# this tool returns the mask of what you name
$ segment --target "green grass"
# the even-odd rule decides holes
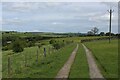
[[[45,46],[41,47],[41,48],[39,51],[39,62],[40,63],[36,64],[36,52],[38,49],[38,47],[34,47],[26,48],[25,49],[22,53],[14,54],[13,53],[11,50],[7,51],[3,51],[2,54],[2,68],[3,78],[7,78],[8,77],[7,70],[7,59],[9,54],[13,54],[11,55],[12,65],[11,63],[12,68],[12,72],[11,77],[16,78],[28,78],[26,77],[35,78],[52,78],[56,76],[58,71],[59,71],[64,64],[67,60],[71,53],[74,49],[77,46],[74,44],[68,45],[55,52],[52,50],[51,54],[49,54],[48,49],[48,48],[52,46],[47,44],[49,44],[49,40],[45,40],[41,41],[41,43],[45,43]],[[91,49],[96,59],[98,65],[101,70],[103,75],[108,78],[113,78],[118,77],[117,74],[118,67],[117,63],[118,57],[118,51],[117,41],[115,40],[114,39],[110,45],[108,42],[108,41],[88,42],[86,42],[85,45]],[[83,48],[80,43],[79,49],[76,56],[74,64],[72,66],[69,78],[89,78],[88,71],[88,65],[86,59],[85,52]],[[63,40],[69,41],[72,40],[75,42],[80,42],[81,39],[96,38],[98,38],[98,36],[94,37],[94,36],[90,37],[77,37],[59,38],[52,38],[54,39],[62,41]],[[47,51],[47,56],[45,59],[43,56],[43,47],[46,47]],[[27,57],[27,67],[23,66],[26,64],[24,64],[25,54]]]
[[[88,65],[85,53],[84,49],[80,43],[79,46],[78,51],[77,51],[75,60],[71,68],[70,75],[69,73],[69,78],[89,78],[89,74]]]
[[[0,78],[2,78],[2,51],[0,49]]]
[[[89,36],[85,37],[72,37],[60,38],[55,38],[53,39],[60,40],[64,40],[68,41],[73,40],[75,42],[81,42],[82,39],[92,39],[97,38],[108,37],[106,36]]]
[[[66,46],[65,47],[60,49],[61,50],[55,51],[50,53],[52,54],[47,53],[47,58],[43,57],[43,49],[42,47],[39,53],[39,60],[37,65],[36,62],[36,52],[38,48],[37,47],[33,47],[27,48],[21,53],[16,54],[12,54],[11,57],[12,65],[11,63],[12,71],[11,77],[14,78],[29,78],[27,77],[34,78],[52,78],[56,76],[58,71],[59,71],[64,64],[67,60],[71,53],[74,49],[76,46],[75,44],[71,44]],[[12,53],[12,51],[4,51],[2,56],[3,56],[2,65],[4,66],[2,70],[3,74],[3,78],[7,78],[8,77],[7,70],[7,62],[8,54]],[[26,64],[24,64],[25,54],[27,57],[27,67],[23,66]],[[48,51],[48,46],[42,46],[45,47],[47,48]]]
[[[118,78],[118,40],[112,40],[110,44],[109,43],[106,39],[105,41],[88,42],[84,44],[92,51],[92,52],[95,58],[99,68],[100,68],[101,71],[105,78]]]

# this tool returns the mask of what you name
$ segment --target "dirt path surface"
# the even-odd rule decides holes
[[[60,70],[57,75],[56,78],[68,78],[71,66],[73,64],[76,54],[76,53],[78,49],[78,45],[79,47],[78,43],[76,47],[74,50],[67,61],[64,65]]]
[[[100,72],[100,71],[97,66],[93,56],[92,55],[91,51],[83,44],[82,44],[86,52],[86,55],[89,67],[89,73],[90,71],[89,75],[90,73],[90,78],[93,79],[97,80],[98,78],[102,78],[100,79],[105,80],[101,73]]]

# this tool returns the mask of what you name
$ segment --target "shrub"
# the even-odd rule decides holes
[[[55,43],[54,42],[53,47],[58,50],[58,49],[62,48],[61,47],[59,43]]]
[[[56,41],[53,39],[49,41],[50,44],[54,44]]]
[[[20,40],[18,39],[13,43],[12,50],[13,48],[13,52],[19,53],[17,52],[22,52],[24,49],[22,45]]]
[[[2,48],[3,52],[4,51],[8,50],[8,48],[9,47],[5,46],[3,47]]]
[[[37,48],[41,48],[43,46],[41,45],[43,44],[39,43],[34,44],[39,47]]]
[[[29,47],[31,47],[35,45],[34,42],[30,41],[29,41],[27,45]]]

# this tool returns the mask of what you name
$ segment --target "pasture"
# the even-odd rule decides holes
[[[80,42],[83,39],[90,39],[99,38],[102,36],[91,36],[87,37],[75,37],[57,38],[52,38],[53,41],[54,40],[55,40],[59,42],[66,41],[73,41],[73,43],[69,44],[67,44],[63,47],[58,50],[54,49],[53,48],[52,44],[49,43],[49,41],[52,39],[44,40],[37,41],[37,43],[41,43],[44,44],[39,50],[38,46],[26,47],[23,52],[16,53],[12,52],[12,50],[3,51],[2,54],[2,66],[3,66],[2,70],[2,74],[3,78],[9,78],[7,77],[16,78],[54,78],[58,72],[62,67],[64,64],[68,59],[71,53],[74,49],[75,48],[77,43],[79,43],[79,48],[76,55],[74,62],[70,70],[69,78],[90,78],[89,73],[89,69],[87,60],[84,49]],[[112,41],[109,45],[108,40],[101,40],[103,41],[87,42],[84,43],[92,52],[99,68],[100,68],[101,72],[105,78],[117,78],[118,76],[118,54],[118,44],[117,40],[112,40]],[[11,70],[9,75],[8,73],[8,58],[9,56],[11,60],[10,63],[10,68]],[[46,48],[46,57],[44,57],[43,52],[44,54],[43,48]],[[105,37],[107,36],[103,36],[101,37]]]
[[[59,70],[63,65],[76,45],[75,44],[71,44],[69,45],[68,45],[63,48],[61,48],[61,49],[57,51],[58,50],[52,50],[49,54],[48,49],[49,49],[49,45],[47,46],[42,46],[47,48],[47,55],[45,58],[43,55],[43,48],[40,48],[38,58],[38,64],[36,64],[36,54],[38,49],[37,47],[33,47],[27,48],[22,52],[20,53],[12,54],[12,51],[5,51],[1,54],[3,54],[3,58],[2,62],[3,61],[2,65],[4,66],[3,69],[3,78],[9,77],[10,76],[14,78],[28,78],[26,77],[35,78],[50,78],[55,77],[55,76]],[[8,56],[12,57],[11,58],[11,73],[12,74],[8,75],[8,68],[7,64],[8,66],[7,59],[8,61]],[[26,56],[26,60],[25,62],[25,58]]]

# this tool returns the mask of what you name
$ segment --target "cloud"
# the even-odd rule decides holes
[[[22,12],[26,12],[40,9],[52,8],[59,7],[64,5],[64,3],[54,2],[15,2],[9,3],[11,2],[5,2],[7,3],[3,3],[3,8],[6,8],[2,10],[13,11]]]
[[[38,30],[34,30],[31,32],[41,32]]]
[[[109,17],[110,19],[109,15],[110,17],[109,13],[103,13],[105,14],[101,13],[103,14],[96,14],[90,17],[89,18],[90,21],[98,22],[102,22],[109,21]],[[113,14],[112,17],[112,21],[116,22],[118,19],[118,18],[117,14]]]
[[[110,8],[118,7],[118,2],[100,2],[103,4],[109,7]]]
[[[102,2],[100,1],[109,2],[113,2],[113,0],[0,0],[3,2]],[[114,0],[114,2],[118,2],[120,0]]]
[[[0,19],[0,26],[2,23],[2,19]]]
[[[22,12],[31,11],[32,9],[36,9],[37,8],[37,4],[26,2],[15,2],[11,3],[7,2],[8,3],[3,3],[3,10],[10,11],[14,12],[12,11]]]
[[[61,23],[55,22],[51,23],[54,25],[59,24]]]
[[[109,20],[109,14],[107,11],[108,7],[104,5],[101,5],[101,3],[70,3],[60,2],[62,3],[52,2],[17,2],[11,3],[7,2],[2,4],[3,6],[3,23],[8,25],[4,25],[5,28],[3,29],[11,29],[11,26],[17,30],[21,30],[22,32],[22,29],[28,31],[38,30],[45,31],[57,31],[61,30],[61,32],[67,31],[71,32],[72,31],[83,31],[83,27],[85,27],[85,29],[89,29],[89,26],[96,25],[100,25],[104,27],[106,27],[102,25],[106,24],[105,21]],[[116,20],[117,18],[115,11],[113,14],[113,19],[111,20]],[[20,25],[21,27],[19,28],[18,26]],[[72,28],[70,29],[68,30],[68,28]],[[98,22],[100,23],[95,23]],[[102,23],[104,24],[101,24]]]
[[[58,21],[60,22],[53,22],[50,24],[55,25],[66,25],[64,24],[66,23],[62,22]]]
[[[19,19],[16,17],[17,18],[9,19],[3,19],[2,22],[3,25],[11,25],[9,24],[14,25],[22,25],[23,23],[23,21]]]
[[[97,14],[89,18],[90,21],[101,22],[101,21],[105,21],[109,20],[109,15],[107,14],[98,14],[97,16]]]

